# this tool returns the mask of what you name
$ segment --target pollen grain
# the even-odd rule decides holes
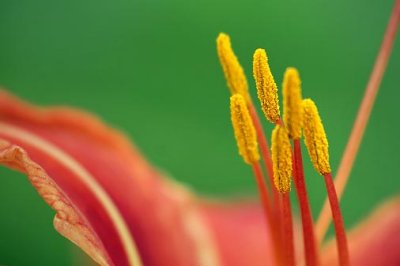
[[[290,67],[286,69],[282,86],[283,100],[283,119],[288,131],[290,139],[300,139],[302,135],[303,114],[302,99],[301,86],[301,82],[297,68]]]
[[[257,141],[256,132],[249,113],[245,100],[242,95],[238,94],[234,94],[230,99],[231,118],[235,136],[237,143],[239,153],[247,164],[253,164],[259,160],[260,158]]]
[[[280,119],[280,114],[278,98],[277,90],[277,86],[275,82],[269,67],[268,60],[266,53],[264,49],[257,49],[254,54],[253,59],[253,74],[256,84],[258,97],[261,103],[262,109],[267,119],[272,123],[276,124]]]
[[[276,125],[272,133],[272,156],[274,176],[274,182],[275,186],[279,192],[284,193],[289,192],[291,188],[292,163],[291,148],[290,142],[287,130],[283,127],[279,125]]]
[[[304,132],[305,143],[309,153],[312,162],[316,170],[322,175],[330,173],[331,171],[329,160],[328,142],[325,131],[316,106],[314,102],[310,99],[303,100],[304,120]]]
[[[248,90],[248,83],[244,71],[237,58],[231,46],[230,37],[224,33],[220,33],[217,39],[217,50],[220,61],[227,83],[232,95],[237,93],[242,95],[245,99],[248,104],[250,100],[250,96]]]

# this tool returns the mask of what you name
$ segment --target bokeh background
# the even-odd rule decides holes
[[[344,148],[387,23],[393,1],[364,0],[310,1],[250,0],[246,1],[126,0],[15,1],[3,0],[0,5],[0,84],[17,95],[40,105],[71,105],[94,112],[111,125],[122,130],[133,140],[152,163],[178,180],[187,184],[200,194],[216,197],[256,197],[256,191],[251,172],[238,155],[230,123],[228,93],[216,54],[215,37],[223,30],[231,35],[234,47],[244,67],[254,94],[254,84],[251,78],[251,59],[254,48],[266,47],[277,83],[281,84],[283,73],[287,66],[296,66],[300,71],[303,83],[303,95],[314,99],[318,104],[330,142],[332,166],[336,168]],[[342,203],[346,226],[350,228],[363,218],[380,202],[399,193],[400,177],[398,177],[400,127],[398,122],[400,55],[397,41],[361,149]],[[52,228],[53,211],[45,205],[24,176],[1,167],[0,172],[0,265],[63,265],[80,264],[81,254]],[[314,216],[320,208],[325,196],[323,181],[313,170],[309,160],[305,159],[307,180]],[[268,133],[272,128],[266,122]]]

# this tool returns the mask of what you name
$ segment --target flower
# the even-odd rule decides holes
[[[86,113],[68,108],[39,108],[22,101],[3,90],[0,95],[0,162],[9,167],[25,173],[39,194],[56,212],[54,223],[56,230],[82,248],[93,260],[102,265],[266,265],[273,262],[272,243],[270,237],[272,233],[265,225],[263,210],[258,204],[248,202],[230,203],[212,202],[200,199],[187,189],[162,175],[150,166],[122,134],[106,126],[98,119]],[[399,243],[400,215],[398,211],[400,199],[392,199],[356,229],[349,233],[349,248],[353,265],[396,265],[400,264]],[[324,248],[321,259],[325,266],[337,263],[336,249],[333,243],[328,243]]]

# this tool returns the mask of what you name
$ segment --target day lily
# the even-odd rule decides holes
[[[305,263],[313,265],[346,265],[340,253],[345,250],[349,255],[351,265],[400,265],[400,198],[395,198],[384,204],[353,230],[345,233],[348,245],[340,246],[340,232],[338,239],[339,253],[334,239],[320,246],[330,219],[330,205],[326,205],[321,214],[321,218],[314,227],[311,216],[308,221],[302,216],[303,231],[299,222],[291,217],[289,196],[290,180],[284,179],[293,172],[285,168],[293,163],[295,173],[300,170],[295,148],[293,161],[281,157],[273,151],[291,143],[284,138],[290,136],[295,143],[298,135],[291,133],[290,122],[281,120],[277,111],[279,107],[275,98],[265,98],[262,107],[267,119],[276,124],[272,146],[272,160],[263,138],[258,139],[268,175],[274,184],[273,176],[279,176],[277,188],[272,187],[265,189],[263,169],[254,168],[262,197],[262,206],[256,202],[227,202],[203,199],[182,185],[165,176],[150,165],[131,142],[121,133],[109,127],[96,117],[88,113],[71,108],[61,107],[42,108],[30,104],[5,91],[0,91],[0,163],[27,175],[32,185],[47,204],[55,211],[54,226],[57,231],[78,246],[99,265],[172,265],[176,266],[197,265],[213,266],[224,265],[291,265]],[[343,191],[361,140],[393,43],[400,15],[400,1],[396,1],[384,40],[352,133],[336,179],[336,191],[339,198]],[[257,162],[260,157],[247,140],[249,134],[255,138],[260,137],[260,127],[248,128],[242,125],[252,119],[256,113],[250,99],[240,91],[231,97],[232,119],[241,155],[250,164]],[[271,88],[269,80],[269,66],[264,64],[263,54],[260,49],[255,55],[255,75],[257,85],[265,89]],[[245,80],[238,79],[243,73],[228,72],[225,68],[225,73],[234,73],[236,78],[227,80],[229,85],[240,88]],[[267,210],[270,203],[281,199],[281,205],[275,210]],[[330,168],[320,164],[320,174],[330,175]],[[284,214],[282,219],[273,218],[281,209]],[[260,99],[272,92],[260,90]],[[236,62],[223,62],[224,68]],[[285,230],[282,234],[275,229]],[[309,101],[305,106],[313,106]],[[285,154],[291,155],[287,148]]]

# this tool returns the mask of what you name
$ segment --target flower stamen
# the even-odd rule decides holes
[[[217,39],[217,51],[227,83],[232,95],[237,93],[243,96],[246,101],[247,106],[257,134],[257,139],[260,144],[260,148],[264,165],[269,178],[269,186],[273,192],[273,206],[278,205],[278,194],[273,184],[273,177],[272,162],[268,142],[258,115],[248,91],[248,84],[243,69],[238,60],[231,46],[230,37],[224,33],[220,33]]]
[[[287,130],[283,127],[279,125],[276,125],[273,131],[271,145],[272,143],[272,155],[274,174],[274,181],[275,186],[280,193],[281,199],[281,214],[282,232],[283,250],[285,261],[285,265],[295,265],[295,256],[293,236],[293,224],[290,201],[290,196],[292,168],[291,148]]]
[[[275,124],[283,124],[280,118],[279,105],[278,99],[277,88],[276,84],[270,70],[266,53],[264,49],[258,49],[254,52],[253,59],[253,76],[255,80],[257,91],[258,97],[261,103],[262,111],[263,109],[264,114],[269,121]],[[275,208],[276,214],[281,212],[280,200],[279,199],[280,196],[274,183],[274,173],[272,168],[269,173],[274,198]],[[258,118],[258,123],[255,125],[262,128],[261,124]],[[272,162],[268,162],[270,163],[269,167],[271,168]],[[255,111],[253,113],[257,114]]]
[[[304,175],[300,139],[302,135],[303,117],[302,99],[301,90],[301,83],[298,71],[294,68],[287,68],[284,75],[283,88],[283,119],[287,128],[289,137],[293,140],[293,174],[297,197],[299,204],[302,223],[304,247],[306,265],[311,266],[319,265],[319,260],[316,245],[315,235],[313,227],[313,222],[311,210],[308,198]]]
[[[324,176],[328,196],[331,208],[336,236],[336,239],[339,256],[339,261],[341,266],[349,266],[349,256],[347,240],[343,219],[340,208],[339,203],[334,184],[332,179],[329,158],[328,143],[324,128],[315,104],[311,99],[307,99],[303,100],[304,116],[304,132],[305,142],[312,162],[317,172]]]

